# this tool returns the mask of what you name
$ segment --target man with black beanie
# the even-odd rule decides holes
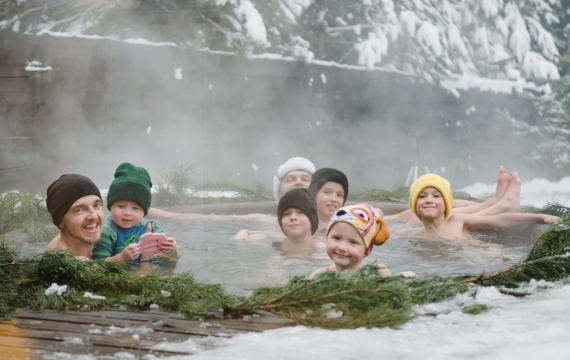
[[[60,250],[71,251],[79,260],[89,260],[91,257],[93,245],[99,241],[101,234],[101,226],[104,216],[102,197],[98,188],[89,178],[76,174],[64,174],[50,185],[47,190],[46,204],[53,222],[59,228],[59,233],[48,245],[47,252],[52,252]]]

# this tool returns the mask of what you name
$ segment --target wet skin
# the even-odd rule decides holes
[[[124,229],[128,229],[139,224],[144,216],[144,211],[142,207],[136,203],[131,201],[124,200],[114,201],[110,208],[112,220],[115,224]]]
[[[280,186],[279,193],[281,197],[284,194],[288,191],[295,188],[308,188],[311,180],[311,174],[305,171],[301,170],[293,170],[286,174],[282,180]]]
[[[293,240],[297,239],[301,239],[311,235],[311,224],[309,219],[306,214],[305,214],[296,208],[288,208],[283,214],[281,220],[281,224],[283,232],[287,237]]]
[[[326,250],[329,257],[334,263],[337,270],[353,269],[359,267],[365,256],[366,249],[363,241],[357,230],[350,224],[343,222],[336,222],[328,233],[327,240]]]
[[[319,222],[324,223],[328,223],[337,210],[343,205],[344,199],[344,190],[342,186],[335,182],[326,182],[317,192],[315,198]]]
[[[99,241],[101,234],[101,226],[104,218],[103,203],[99,197],[94,195],[90,195],[81,198],[75,201],[66,213],[59,227],[66,242],[69,240],[78,242],[85,245],[93,245]]]

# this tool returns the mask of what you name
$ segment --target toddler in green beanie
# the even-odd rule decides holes
[[[92,258],[96,260],[104,260],[117,263],[127,263],[135,265],[143,261],[151,261],[150,255],[155,251],[144,251],[139,244],[141,236],[146,233],[163,233],[157,224],[150,220],[144,218],[150,208],[152,183],[148,173],[143,167],[137,167],[130,163],[125,162],[118,166],[114,175],[114,179],[109,188],[107,198],[107,206],[111,214],[106,220],[102,228],[100,241],[94,246]],[[160,258],[170,260],[176,259],[176,242],[174,238],[164,236],[157,244],[156,251],[159,251]]]

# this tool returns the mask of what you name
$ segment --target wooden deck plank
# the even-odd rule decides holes
[[[21,348],[5,347],[0,344],[0,354],[2,354],[2,359],[9,360],[14,360],[31,359],[29,360],[39,359],[39,356],[36,351],[26,348]]]
[[[51,341],[43,339],[27,339],[26,347],[16,347],[6,341],[5,337],[0,337],[0,349],[6,349],[14,354],[13,359],[32,358],[42,358],[41,354],[63,353],[70,354],[91,354],[96,356],[107,355],[113,355],[122,352],[128,352],[140,358],[146,354],[152,354],[156,356],[190,355],[187,353],[177,353],[167,352],[160,350],[121,349],[121,348],[89,344],[77,344],[77,345],[60,342]],[[0,358],[4,359],[8,358],[2,354]]]
[[[203,325],[199,322],[189,320],[161,319],[154,317],[149,320],[137,320],[110,318],[70,314],[50,313],[39,313],[35,315],[28,313],[26,315],[13,317],[13,322],[19,326],[26,327],[35,327],[34,321],[38,324],[43,321],[61,322],[76,325],[82,324],[103,327],[115,326],[120,327],[137,327],[145,325],[157,331],[176,333],[189,335],[204,336],[218,336],[222,329],[221,327]],[[227,337],[229,333],[236,332],[231,329],[224,329],[222,337]]]
[[[142,336],[137,341],[132,337],[133,333],[124,334],[116,333],[106,335],[102,334],[82,333],[61,331],[60,329],[43,330],[33,329],[19,329],[15,333],[3,325],[0,325],[0,343],[7,345],[21,346],[20,344],[25,345],[30,341],[45,341],[64,344],[71,346],[77,345],[86,346],[100,346],[110,348],[115,348],[115,351],[126,350],[133,350],[148,351],[164,353],[173,353],[178,354],[182,352],[160,351],[151,350],[153,346],[165,340],[162,339],[148,340]]]
[[[183,341],[188,338],[188,334],[182,334],[173,332],[166,334],[158,329],[153,329],[149,327],[141,328],[135,328],[127,329],[120,327],[111,328],[111,327],[87,325],[83,324],[72,324],[64,322],[58,323],[47,321],[40,321],[28,319],[19,319],[17,323],[18,327],[23,330],[28,329],[60,331],[64,332],[81,334],[102,334],[106,335],[118,333],[120,334],[132,336],[134,334],[138,334],[141,339],[152,340],[160,342],[167,336],[168,336],[169,341]],[[0,323],[0,332],[3,326]]]
[[[0,358],[4,359],[4,353],[15,359],[26,358],[40,358],[45,355],[60,352],[68,354],[92,354],[96,356],[112,355],[121,352],[128,352],[138,357],[148,353],[156,356],[177,355],[191,355],[190,350],[180,349],[170,350],[166,349],[154,350],[155,345],[166,342],[173,343],[181,343],[191,338],[202,338],[206,336],[229,337],[245,332],[255,332],[287,326],[296,325],[292,322],[269,313],[261,313],[239,319],[215,319],[207,321],[199,321],[188,319],[179,314],[166,311],[155,311],[139,312],[111,309],[90,312],[74,311],[59,312],[51,310],[37,312],[18,308],[13,314],[10,321],[0,322],[0,351],[5,348],[5,352],[0,352]]]
[[[245,319],[234,319],[212,320],[203,322],[187,319],[178,314],[161,312],[134,312],[107,310],[92,312],[61,312],[45,311],[41,313],[19,310],[12,315],[16,322],[21,318],[28,318],[40,320],[64,321],[73,323],[88,324],[103,326],[140,326],[144,324],[152,324],[152,329],[168,332],[177,332],[195,335],[208,336],[214,336],[221,332],[227,333],[238,332],[258,332],[266,330],[295,325],[293,321],[267,314],[250,316]]]

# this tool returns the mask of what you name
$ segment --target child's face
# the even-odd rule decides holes
[[[316,194],[315,199],[317,210],[318,215],[320,220],[328,221],[334,214],[342,205],[344,200],[344,191],[343,187],[339,184],[335,182],[326,182],[318,191]]]
[[[294,208],[288,208],[283,214],[281,220],[281,224],[283,232],[288,238],[294,239],[298,239],[306,236],[311,234],[311,223],[307,215],[302,212],[298,209]]]
[[[416,204],[416,211],[420,218],[427,219],[434,219],[445,215],[445,205],[444,200],[440,192],[436,189],[432,187],[429,187],[421,191]]]
[[[114,202],[111,206],[110,210],[112,219],[115,224],[122,228],[128,229],[139,224],[142,219],[144,215],[144,211],[142,207],[136,203],[131,201],[124,200],[120,200]]]
[[[64,216],[59,228],[84,244],[95,244],[100,240],[101,232],[101,227],[104,217],[103,204],[100,198],[94,195],[89,195],[76,200],[71,206]]]
[[[305,171],[299,170],[293,170],[286,174],[282,180],[280,186],[280,196],[284,195],[288,191],[295,188],[308,188],[311,180],[311,174]]]
[[[343,222],[336,222],[328,234],[327,239],[327,254],[334,263],[338,270],[353,269],[359,267],[365,255],[366,249],[363,241],[357,230],[350,224]]]

